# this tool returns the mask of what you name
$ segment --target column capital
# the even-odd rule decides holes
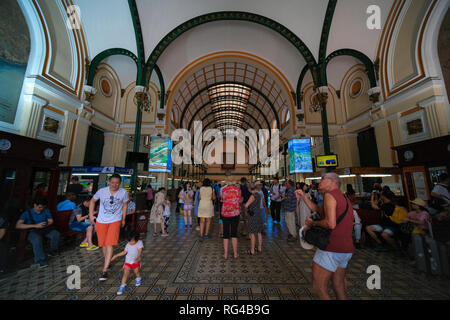
[[[93,87],[88,85],[84,85],[83,90],[85,94],[86,99],[89,103],[93,101],[96,93],[97,93],[97,89]]]

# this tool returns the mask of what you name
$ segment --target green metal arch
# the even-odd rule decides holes
[[[164,109],[165,99],[165,85],[163,76],[161,71],[159,67],[155,64],[154,70],[156,73],[157,74],[160,86],[160,109]]]
[[[230,120],[230,121],[234,120],[239,121],[247,125],[248,127],[247,129],[253,128],[251,124],[247,121],[233,116],[229,117],[223,116],[221,116],[209,122],[204,128],[206,129],[209,125],[213,124],[218,121],[223,120]],[[259,123],[259,129],[262,129],[261,125]],[[208,116],[201,120],[204,121]]]
[[[194,100],[196,97],[206,90],[207,90],[212,87],[217,85],[228,84],[237,84],[249,87],[250,88],[260,95],[260,96],[264,98],[271,108],[275,116],[275,118],[277,122],[277,128],[280,128],[281,126],[280,120],[277,112],[274,106],[270,100],[259,90],[245,83],[233,81],[225,81],[223,82],[219,82],[209,85],[204,88],[200,90],[195,94],[194,94],[188,102],[183,110],[180,120],[179,127],[182,127],[182,125],[184,118],[186,112],[189,106]]]
[[[92,86],[98,65],[105,59],[111,56],[116,55],[122,55],[130,57],[136,64],[138,68],[138,59],[135,54],[128,50],[121,48],[111,48],[113,49],[108,49],[96,55],[96,56],[92,61],[90,65],[89,70],[87,82],[87,85]]]
[[[306,75],[309,69],[309,67],[307,64],[302,70],[297,83],[296,93],[297,103],[297,109],[300,110],[302,109],[302,93],[301,95],[302,90],[302,86],[304,78]]]
[[[192,123],[195,119],[196,115],[203,109],[211,103],[209,102],[207,102],[199,108],[196,111],[193,115],[190,121],[187,129],[190,130]],[[263,117],[264,118],[269,129],[271,128],[271,125],[266,116],[257,106],[250,102],[247,102],[248,104],[249,105],[258,111]],[[252,116],[254,118],[255,122],[257,122],[255,118]],[[232,109],[231,107],[230,109]],[[247,114],[249,114],[248,112]]]
[[[256,23],[269,28],[278,33],[290,42],[302,55],[312,71],[315,83],[319,83],[318,71],[318,67],[315,59],[310,50],[302,40],[291,31],[279,23],[269,18],[256,14],[247,12],[235,11],[223,11],[221,12],[217,12],[205,14],[191,19],[181,24],[175,28],[164,37],[153,50],[147,61],[145,68],[145,80],[147,84],[151,73],[158,59],[171,43],[184,33],[193,28],[206,23],[227,20],[236,20]]]
[[[376,78],[374,66],[373,62],[363,53],[353,49],[340,49],[335,51],[328,56],[326,60],[326,65],[334,58],[338,56],[346,55],[348,56],[352,56],[361,61],[365,66],[367,70],[371,88],[377,87],[377,83]]]
[[[321,37],[319,52],[319,59],[318,63],[319,73],[319,86],[326,86],[328,85],[326,69],[326,54],[328,42],[329,35],[334,14],[337,3],[337,0],[329,0],[326,13],[324,20]]]

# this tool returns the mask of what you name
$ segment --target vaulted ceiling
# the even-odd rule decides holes
[[[281,0],[277,1],[269,0],[169,0],[73,0],[81,9],[81,18],[87,41],[90,60],[111,47],[125,49],[136,56],[136,60],[147,62],[147,67],[157,65],[167,89],[175,81],[183,69],[197,59],[211,53],[234,50],[256,55],[274,65],[285,76],[288,88],[295,88],[300,74],[307,64],[311,68],[338,49],[346,48],[356,50],[367,56],[371,61],[375,59],[381,30],[369,30],[366,25],[368,17],[367,8],[374,4],[380,6],[383,25],[395,0]],[[170,108],[177,109],[179,124],[187,128],[192,128],[192,121],[199,120],[205,124],[221,128],[236,127],[268,128],[281,126],[289,109],[290,92],[283,91],[274,79],[257,65],[249,61],[245,63],[222,61],[193,71],[176,87]],[[109,56],[108,61],[118,72],[123,87],[135,80],[138,69],[133,61],[127,57]],[[356,59],[348,57],[336,59],[329,66],[332,75],[328,77],[332,83],[337,83]],[[213,92],[222,92],[220,97],[214,99]],[[309,70],[305,78],[313,80]],[[224,19],[218,12],[227,12]],[[156,83],[156,76],[154,71],[152,75]],[[235,15],[228,13],[241,12]]]

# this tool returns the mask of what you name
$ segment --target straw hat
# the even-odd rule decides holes
[[[310,244],[303,239],[304,237],[304,236],[303,232],[306,227],[307,226],[303,226],[299,231],[299,237],[301,246],[306,250],[310,250],[314,248],[314,246]]]
[[[411,201],[410,202],[417,205],[422,207],[426,207],[427,205],[425,201],[420,198],[416,198],[415,200]]]

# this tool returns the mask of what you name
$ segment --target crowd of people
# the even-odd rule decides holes
[[[320,299],[329,299],[328,284],[331,280],[337,299],[346,299],[345,280],[345,271],[355,249],[361,249],[361,235],[363,230],[375,243],[375,251],[386,251],[391,248],[398,257],[404,255],[413,237],[427,235],[433,216],[441,222],[449,218],[449,188],[450,180],[447,175],[440,175],[440,182],[432,191],[433,201],[428,202],[419,198],[412,200],[410,212],[396,201],[396,197],[389,187],[376,182],[370,201],[371,208],[380,212],[379,224],[363,226],[363,220],[357,215],[360,204],[352,185],[347,185],[346,192],[341,193],[341,181],[338,175],[327,172],[316,186],[286,179],[282,185],[276,177],[270,186],[264,181],[248,182],[246,178],[235,181],[229,178],[223,186],[208,179],[194,185],[188,182],[180,187],[176,194],[177,204],[175,212],[183,215],[184,231],[190,233],[196,220],[199,239],[202,243],[210,239],[213,226],[213,218],[217,216],[219,233],[223,243],[223,257],[226,261],[231,256],[238,260],[240,251],[251,256],[262,253],[268,220],[276,228],[284,221],[288,234],[286,239],[289,243],[299,241],[306,250],[315,247],[306,241],[307,233],[316,228],[327,230],[327,244],[322,248],[318,247],[313,259],[313,286]],[[130,193],[121,187],[121,175],[115,174],[109,178],[109,186],[100,189],[91,197],[85,198],[77,206],[75,202],[80,191],[77,178],[73,178],[65,199],[57,205],[57,212],[71,211],[69,229],[85,233],[79,246],[89,251],[102,249],[104,260],[100,281],[107,280],[111,262],[126,254],[122,283],[117,293],[122,295],[131,269],[136,274],[136,287],[141,284],[140,261],[143,244],[135,232],[127,233],[128,244],[121,253],[113,256],[114,247],[118,245],[119,235],[137,209]],[[52,216],[46,208],[47,203],[40,190],[41,196],[34,197],[33,207],[22,214],[16,224],[16,229],[28,231],[27,238],[32,245],[35,263],[42,269],[48,266],[43,244],[44,237],[50,239],[50,249],[47,256],[57,256],[60,234],[55,228]],[[147,206],[150,211],[150,222],[153,226],[153,236],[168,237],[172,204],[165,188],[160,188],[155,192],[150,185],[146,189]],[[245,239],[245,250],[239,250],[238,235]],[[4,235],[5,221],[0,219],[0,241]],[[3,244],[0,250],[1,257],[6,255]],[[98,245],[94,245],[94,234],[97,235]],[[0,271],[4,269],[4,265],[0,265]]]

